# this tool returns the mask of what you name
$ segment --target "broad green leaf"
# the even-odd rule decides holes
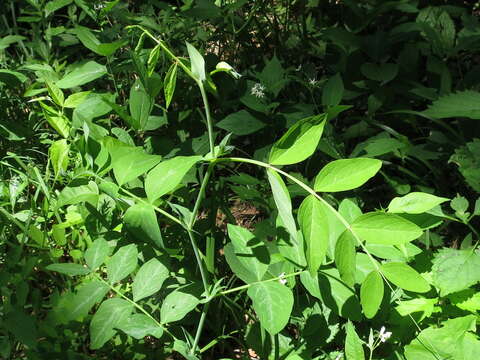
[[[270,169],[267,169],[267,175],[272,191],[274,199],[276,205],[281,219],[288,232],[294,241],[298,241],[297,236],[297,230],[296,226],[295,221],[292,214],[292,206],[291,202],[290,195],[286,186],[279,174],[274,171]]]
[[[26,345],[27,345],[33,352],[38,345],[37,319],[33,316],[26,314],[22,308],[14,308],[6,314],[2,314],[2,326],[18,341]],[[7,347],[8,342],[2,342],[3,347]],[[13,357],[17,358],[19,357],[15,356]]]
[[[139,130],[143,130],[147,124],[148,118],[153,108],[154,100],[143,86],[141,80],[137,79],[130,89],[129,106],[130,113],[133,120],[133,124],[135,129]]]
[[[336,266],[339,272],[341,279],[348,285],[353,287],[355,283],[356,261],[356,248],[355,250],[356,241],[352,234],[349,230],[345,230],[337,241],[335,248],[335,252],[334,257]]]
[[[382,278],[380,274],[377,270],[372,270],[367,276],[361,285],[360,292],[360,299],[363,311],[366,317],[370,319],[374,317],[378,311],[380,307],[384,294],[384,283]]]
[[[429,117],[440,119],[445,118],[455,118],[464,117],[474,119],[480,119],[480,110],[477,105],[480,100],[480,92],[469,90],[448,94],[440,98],[432,103],[427,110],[423,111],[423,114]]]
[[[326,114],[320,114],[303,119],[295,123],[273,146],[270,152],[269,161],[271,165],[286,165],[300,162],[311,156],[316,149],[322,135],[326,120]]]
[[[128,335],[136,339],[143,339],[146,335],[151,335],[159,339],[163,334],[163,328],[157,324],[154,320],[143,314],[134,314],[132,315],[116,325],[116,328],[124,332]]]
[[[137,265],[137,259],[138,253],[136,245],[132,244],[121,247],[117,250],[115,254],[111,257],[107,263],[107,269],[108,279],[111,284],[115,283],[121,280],[130,274],[134,271]]]
[[[166,105],[165,104],[166,109],[168,109],[174,94],[176,86],[177,74],[177,69],[178,65],[175,61],[171,66],[165,76],[164,83],[165,84],[164,89],[164,93]]]
[[[83,284],[82,284],[75,294],[72,294],[65,303],[62,312],[66,317],[67,321],[83,319],[87,315],[94,305],[103,299],[110,289],[107,285],[97,280],[92,280]]]
[[[206,80],[205,69],[205,62],[202,56],[194,46],[187,42],[186,43],[187,49],[191,63],[191,69],[192,73],[196,78],[198,80],[202,82]]]
[[[48,152],[51,163],[54,170],[55,176],[56,178],[60,175],[66,172],[68,166],[69,160],[68,156],[70,147],[65,139],[61,139],[56,141],[51,144]]]
[[[52,108],[41,101],[39,103],[43,110],[44,115],[47,121],[62,137],[67,138],[69,137],[70,127],[70,123],[68,119],[61,113]]]
[[[135,301],[137,301],[154,294],[159,291],[163,283],[169,276],[169,270],[161,262],[154,258],[153,258],[142,265],[139,270],[136,276],[132,285],[133,299]]]
[[[450,201],[450,205],[453,210],[455,210],[456,214],[464,214],[468,209],[469,205],[469,201],[464,197],[457,194],[457,196]]]
[[[92,181],[88,182],[84,180],[73,180],[67,187],[62,190],[58,196],[56,207],[59,208],[65,205],[70,205],[75,204],[87,201],[95,206],[99,195],[98,186]]]
[[[227,227],[228,231],[228,235],[234,247],[234,255],[243,267],[255,276],[255,281],[260,281],[266,272],[270,261],[268,251],[263,242],[255,238],[254,234],[246,229],[236,225],[228,224]]]
[[[253,282],[258,281],[257,275],[256,275],[250,271],[252,270],[244,266],[242,262],[240,262],[239,257],[235,253],[235,249],[232,243],[227,243],[224,248],[224,252],[225,258],[233,273],[237,276],[243,281],[248,284]]]
[[[133,304],[125,300],[118,298],[112,298],[106,300],[102,303],[93,317],[90,326],[90,348],[93,350],[101,348],[104,344],[114,336],[116,332],[114,329],[119,324],[123,323],[130,315],[133,309]]]
[[[262,327],[263,327],[272,335],[279,333],[288,323],[293,306],[294,298],[291,290],[278,282],[264,282],[262,283],[254,283],[247,291],[248,296],[252,299],[253,307]]]
[[[362,239],[369,243],[393,245],[399,245],[404,244],[416,239],[422,235],[422,230],[415,224],[397,215],[378,212],[370,212],[362,215],[355,220],[351,226],[354,232]]]
[[[126,146],[122,143],[112,143],[107,145],[110,154],[112,158],[112,165],[115,178],[120,186],[131,181],[144,174],[160,162],[162,158],[160,155],[153,155],[147,154],[143,148],[137,147]]]
[[[455,293],[448,295],[447,297],[451,304],[463,310],[471,312],[475,314],[480,310],[480,292],[477,292],[475,288],[471,288]],[[435,300],[433,299],[427,299],[430,300]]]
[[[181,320],[200,303],[200,300],[194,295],[187,290],[187,288],[182,288],[184,289],[179,289],[172,292],[165,298],[162,304],[160,312],[161,312],[161,323],[165,324]]]
[[[164,248],[163,240],[157,220],[156,214],[152,205],[140,203],[129,207],[124,216],[123,222],[126,229],[131,235],[141,242],[150,241],[159,248]]]
[[[316,273],[321,265],[324,261],[329,243],[329,232],[327,216],[325,206],[324,204],[312,195],[308,195],[304,200],[300,206],[298,213],[298,221],[304,237],[306,248],[305,250],[307,263],[309,270],[312,275]]]
[[[444,202],[449,200],[448,198],[438,197],[427,193],[417,192],[413,192],[401,197],[393,198],[388,207],[388,211],[391,213],[402,213],[419,214],[427,211]]]
[[[357,252],[356,257],[356,269],[355,278],[356,284],[362,284],[371,271],[376,270],[376,266],[380,267],[380,263],[377,261],[371,258],[366,254],[361,252]]]
[[[6,48],[12,44],[27,39],[23,36],[17,35],[8,35],[0,39],[0,51]]]
[[[343,81],[340,73],[333,76],[328,80],[323,88],[322,95],[322,105],[326,107],[332,107],[338,105],[341,101],[343,96],[344,88]]]
[[[415,270],[407,264],[400,262],[390,262],[382,264],[381,271],[388,280],[397,286],[408,291],[423,293],[430,291],[430,286],[426,280]]]
[[[203,158],[200,156],[179,156],[166,160],[159,164],[148,173],[145,182],[145,191],[150,202],[153,202],[173,190],[179,185],[186,174],[196,163]]]
[[[451,248],[445,248],[439,250],[433,261],[432,272],[433,284],[440,289],[440,295],[443,296],[463,290],[480,282],[480,252],[471,249],[463,250],[459,250]]]
[[[353,159],[342,159],[333,161],[329,163],[320,171],[315,180],[314,189],[315,191],[326,192],[334,192],[350,190],[361,186],[371,178],[379,171],[382,164],[381,160],[366,158],[355,158]]]
[[[111,43],[101,43],[89,29],[85,27],[81,26],[75,26],[74,33],[85,47],[89,49],[99,55],[106,56],[110,56],[118,49],[126,43],[125,41],[118,41]]]
[[[232,133],[235,135],[246,135],[254,133],[266,126],[266,124],[259,120],[255,117],[245,110],[241,110],[237,112],[229,115],[215,125],[222,129]]]
[[[361,71],[364,76],[371,80],[382,82],[384,84],[390,81],[396,77],[398,72],[398,65],[394,63],[375,64],[373,63],[363,63],[360,68]]]
[[[414,299],[402,301],[398,301],[397,306],[395,307],[398,312],[401,316],[406,316],[410,314],[418,312],[422,312],[422,316],[420,317],[419,321],[421,321],[425,318],[430,317],[435,310],[435,305],[439,302],[439,298],[426,299],[428,298],[414,298]]]
[[[340,278],[339,272],[334,268],[327,269],[323,269],[313,277],[309,272],[303,272],[300,276],[302,283],[312,295],[318,298],[330,309],[335,313],[345,318],[355,321],[359,321],[361,318],[361,309],[359,301],[354,290],[346,285]]]
[[[58,105],[58,106],[63,107],[64,103],[64,95],[61,89],[60,89],[53,83],[47,80],[46,84],[48,92],[53,102]]]
[[[28,79],[25,75],[19,72],[6,69],[0,69],[0,83],[4,83],[9,86],[12,87],[18,86],[27,81]]]
[[[349,223],[351,223],[363,213],[356,203],[349,199],[343,199],[338,208],[338,211],[343,218]]]
[[[150,52],[149,57],[147,61],[147,73],[148,77],[151,77],[155,70],[156,65],[157,65],[160,54],[162,50],[161,45],[162,44],[157,44]],[[172,65],[172,66],[176,66],[177,64],[175,61]]]
[[[405,356],[407,360],[431,360],[444,359],[467,360],[475,358],[480,350],[480,342],[477,337],[471,337],[476,329],[476,315],[469,315],[467,316],[450,319],[442,323],[443,327],[432,326],[421,331],[419,335],[409,345],[405,346]]]
[[[84,275],[89,274],[91,270],[87,268],[80,264],[72,263],[55,263],[47,266],[46,269],[52,271],[58,272],[67,275],[71,276]]]
[[[104,263],[106,258],[110,252],[110,248],[106,240],[102,238],[97,238],[90,247],[86,250],[84,255],[85,261],[90,270],[95,270]]]
[[[91,91],[85,91],[81,92],[78,92],[68,96],[63,105],[66,108],[75,108],[84,102],[87,98],[90,95]]]
[[[44,9],[45,13],[45,17],[47,17],[51,14],[60,9],[72,3],[74,1],[72,0],[52,0],[54,1],[50,1],[45,5]]]
[[[83,85],[99,78],[108,73],[105,66],[99,64],[94,61],[89,61],[81,65],[76,66],[73,71],[68,73],[60,80],[55,84],[61,89],[67,89]]]
[[[346,325],[346,333],[345,348],[345,352],[346,360],[364,360],[365,356],[363,348],[363,344],[361,340],[357,334],[353,325],[349,320]]]

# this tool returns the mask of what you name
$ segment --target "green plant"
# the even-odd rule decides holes
[[[139,7],[115,1],[95,5],[84,0],[13,3],[12,27],[3,30],[0,79],[3,123],[0,195],[0,263],[5,270],[0,277],[0,339],[2,358],[165,358],[180,355],[188,359],[248,358],[275,359],[414,359],[471,358],[478,350],[478,227],[479,203],[475,181],[476,132],[478,87],[468,48],[478,46],[476,20],[467,6],[425,6],[413,1],[318,4],[314,1],[273,2],[205,1],[170,4],[150,1]],[[457,164],[446,178],[440,167],[449,162]],[[83,60],[74,59],[76,50],[91,51]],[[194,44],[205,44],[210,54],[204,57]],[[268,54],[261,65],[258,54]],[[296,61],[298,49],[306,49]],[[362,64],[353,72],[352,63]]]

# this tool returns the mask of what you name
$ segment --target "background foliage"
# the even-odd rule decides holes
[[[0,359],[145,359],[154,358],[221,359],[470,359],[480,352],[478,333],[480,262],[478,225],[480,182],[480,46],[479,3],[458,1],[424,1],[206,0],[172,1],[4,0],[0,28]]]

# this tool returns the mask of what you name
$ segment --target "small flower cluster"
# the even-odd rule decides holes
[[[264,91],[266,90],[265,86],[260,83],[256,83],[251,89],[251,94],[258,98],[263,98],[265,97],[265,93]]]
[[[105,4],[101,3],[97,3],[95,4],[94,5],[94,10],[97,11],[101,10],[101,9],[105,8]]]
[[[392,333],[393,332],[387,332],[384,326],[382,326],[379,333],[379,338],[382,343],[386,342],[386,340],[387,340],[391,337]]]

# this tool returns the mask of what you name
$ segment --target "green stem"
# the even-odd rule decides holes
[[[227,290],[218,293],[216,296],[225,295],[242,290],[247,289],[253,285],[257,284],[270,282],[277,281],[298,275],[306,271],[307,270],[303,270],[299,271],[288,274],[265,280],[261,281],[254,282],[244,285]]]
[[[214,163],[210,163],[201,184],[200,188],[189,223],[188,224],[187,230],[200,272],[206,296],[209,297],[210,293],[207,276],[202,259],[200,255],[200,251],[196,242],[193,230],[199,209],[204,198],[206,187],[213,171]],[[194,354],[198,344],[204,325],[206,316],[208,311],[209,303],[208,303],[203,306],[201,317],[198,324],[194,342],[190,350],[191,354]]]
[[[192,355],[194,354],[199,342],[200,338],[204,325],[208,310],[209,307],[209,303],[206,303],[203,308],[201,316],[198,325],[193,345],[192,346],[190,352]]]
[[[203,84],[201,81],[197,81],[202,97],[203,103],[204,103],[205,113],[207,123],[207,127],[209,140],[210,152],[215,159],[216,155],[215,153],[214,155],[214,148],[213,129],[212,120],[211,120],[209,104],[207,95],[204,88]]]

